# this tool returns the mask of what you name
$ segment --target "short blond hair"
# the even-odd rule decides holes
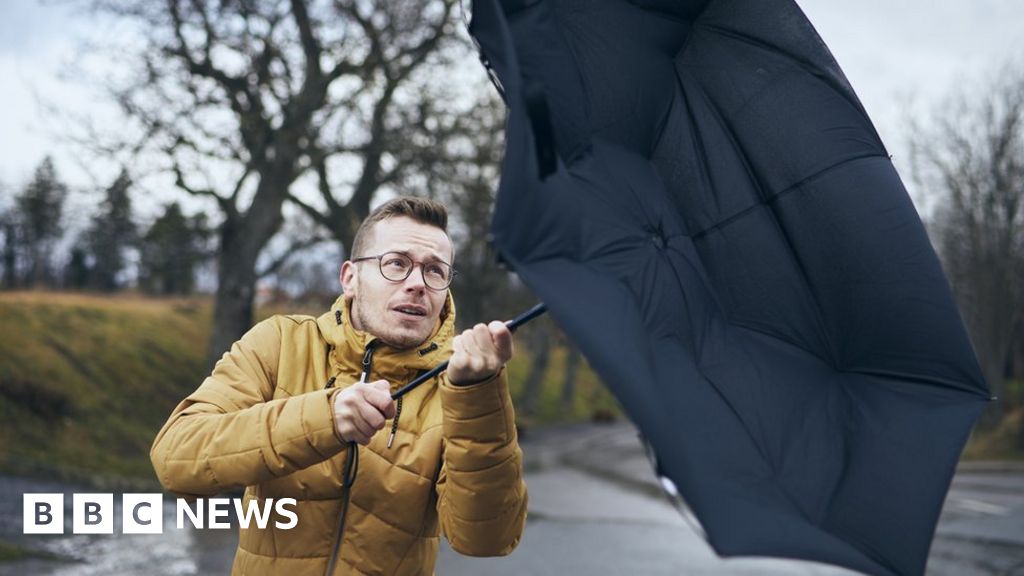
[[[358,228],[354,237],[349,259],[365,256],[362,252],[369,241],[370,234],[375,224],[393,217],[407,217],[417,222],[439,228],[447,234],[448,213],[444,205],[431,199],[411,196],[402,196],[389,200],[372,211],[363,221]]]

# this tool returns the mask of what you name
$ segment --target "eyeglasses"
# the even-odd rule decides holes
[[[438,260],[423,262],[417,262],[403,252],[387,252],[376,256],[368,256],[352,259],[353,263],[370,260],[378,260],[380,273],[385,279],[395,282],[401,282],[408,278],[416,264],[420,264],[421,274],[425,285],[432,290],[444,290],[448,288],[456,272],[449,263]]]

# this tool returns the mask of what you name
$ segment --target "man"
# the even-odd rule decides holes
[[[517,545],[525,522],[526,492],[505,367],[513,352],[511,335],[503,323],[480,324],[454,337],[455,310],[448,287],[452,277],[453,248],[446,231],[447,213],[439,203],[419,198],[397,198],[379,207],[361,224],[340,275],[343,293],[330,312],[319,317],[277,316],[261,322],[235,343],[200,387],[176,408],[155,440],[151,456],[158,478],[169,491],[191,495],[209,495],[245,485],[244,505],[263,503],[265,499],[296,498],[298,522],[292,529],[276,528],[273,517],[266,528],[242,528],[233,569],[234,574],[431,574],[442,532],[456,551],[473,556],[506,555]],[[447,372],[393,402],[389,393],[450,357]],[[343,484],[349,442],[358,443],[356,479],[349,489]]]

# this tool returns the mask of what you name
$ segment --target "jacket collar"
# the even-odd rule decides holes
[[[403,371],[410,372],[429,369],[449,358],[452,352],[451,345],[455,330],[455,305],[449,290],[439,320],[429,338],[422,345],[406,350],[398,350],[378,342],[374,351],[374,377]],[[351,321],[351,302],[342,295],[333,304],[330,311],[317,319],[319,330],[331,348],[332,361],[356,373],[360,372],[362,356],[368,344],[376,339],[372,334],[355,329]]]

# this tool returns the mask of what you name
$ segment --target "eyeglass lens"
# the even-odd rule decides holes
[[[392,281],[402,281],[409,277],[416,263],[407,255],[396,252],[384,253],[380,258],[380,271],[385,278]],[[439,261],[430,261],[421,263],[421,268],[424,281],[429,288],[441,290],[448,287],[451,279],[451,267],[447,263]]]

